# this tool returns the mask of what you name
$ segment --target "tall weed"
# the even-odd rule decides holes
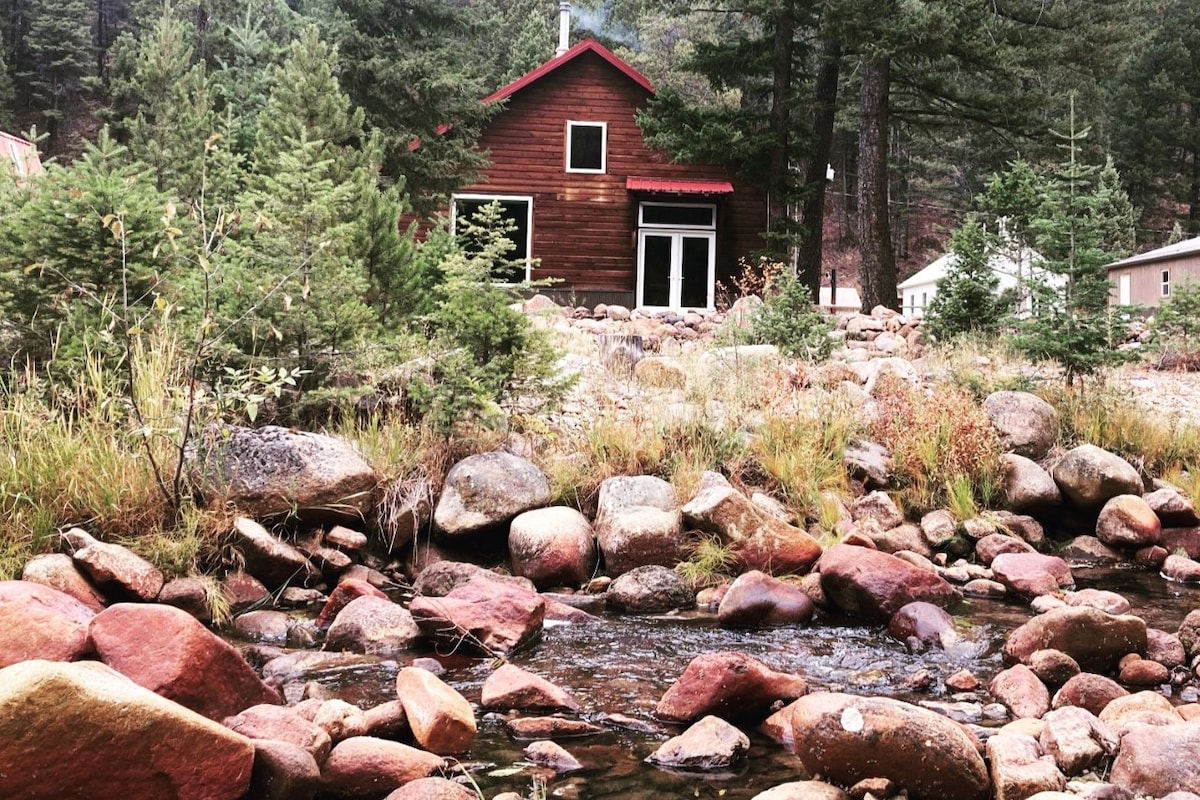
[[[1189,470],[1200,465],[1200,426],[1180,418],[1151,413],[1143,406],[1113,389],[1100,389],[1093,386],[1089,391],[1072,391],[1062,388],[1047,389],[1041,395],[1059,410],[1062,426],[1061,439],[1065,447],[1072,447],[1087,443],[1114,452],[1150,474],[1158,475],[1182,469]]]
[[[968,497],[986,508],[998,483],[1000,444],[996,431],[972,395],[965,390],[944,384],[928,395],[913,389],[905,380],[884,374],[878,382],[875,390],[878,412],[872,426],[873,437],[892,451],[902,504],[908,512],[921,513],[953,505],[959,514],[972,510]]]

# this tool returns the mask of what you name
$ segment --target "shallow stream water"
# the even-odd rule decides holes
[[[528,797],[535,781],[545,781],[547,796],[583,800],[593,798],[749,798],[773,785],[806,777],[798,760],[783,748],[751,730],[749,759],[737,773],[723,775],[679,774],[651,766],[643,760],[667,738],[683,728],[658,724],[651,714],[660,697],[697,654],[737,649],[774,668],[804,676],[812,689],[897,697],[911,702],[968,700],[988,704],[986,685],[1004,667],[1000,653],[1007,633],[1031,617],[1027,605],[972,599],[951,610],[959,624],[961,641],[948,650],[913,654],[881,628],[857,626],[819,616],[812,624],[755,631],[719,629],[712,615],[699,612],[658,616],[605,616],[597,623],[548,626],[538,644],[507,659],[571,691],[583,705],[581,716],[606,728],[600,735],[558,741],[585,766],[582,770],[560,775],[526,764],[521,753],[527,742],[513,741],[504,728],[502,715],[478,712],[479,734],[463,764],[486,798],[510,789]],[[1175,632],[1187,612],[1200,606],[1200,588],[1171,583],[1144,571],[1105,569],[1075,570],[1078,588],[1103,588],[1123,594],[1149,626]],[[394,661],[310,674],[331,695],[367,707],[394,699]],[[442,678],[477,704],[483,682],[494,666],[489,660],[442,653],[435,654],[447,669]],[[944,686],[943,679],[964,668],[980,680],[980,691],[958,696]],[[618,728],[603,721],[607,714],[624,714],[658,730],[654,733]],[[912,689],[907,681],[923,670],[929,678],[925,689]]]

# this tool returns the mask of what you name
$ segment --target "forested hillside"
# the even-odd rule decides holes
[[[802,277],[812,287],[830,265],[857,268],[867,299],[893,299],[896,278],[938,251],[989,178],[1019,158],[1038,166],[1061,159],[1054,133],[1063,131],[1072,98],[1081,127],[1091,127],[1083,156],[1094,164],[1110,155],[1136,208],[1138,241],[1162,245],[1178,223],[1183,233],[1200,233],[1200,105],[1200,5],[1186,0],[584,0],[574,11],[574,39],[595,35],[649,76],[661,93],[642,126],[654,142],[681,157],[730,162],[769,185],[777,214],[775,247],[798,244]],[[429,209],[480,165],[470,147],[487,115],[477,99],[553,55],[559,4],[547,0],[5,0],[0,5],[0,125],[19,133],[36,130],[44,153],[65,162],[81,158],[108,125],[107,148],[123,148],[154,171],[157,188],[193,208],[202,192],[210,209],[251,189],[257,204],[295,207],[293,159],[332,163],[320,190],[346,194],[350,174],[360,168],[379,176],[376,187],[400,203]],[[284,145],[298,121],[308,126],[303,145]]]

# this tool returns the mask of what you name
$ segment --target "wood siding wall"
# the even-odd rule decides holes
[[[733,177],[722,167],[669,163],[664,156],[645,147],[634,113],[646,105],[649,94],[594,53],[585,53],[509,97],[506,109],[494,118],[479,145],[490,152],[492,163],[481,182],[461,189],[462,193],[533,196],[532,256],[540,262],[531,277],[560,279],[559,292],[575,289],[631,293],[635,290],[637,214],[639,199],[687,203],[717,203],[717,224],[716,279],[727,282],[737,271],[738,259],[764,247],[767,212],[764,193],[733,179],[734,193],[717,198],[694,195],[636,196],[625,189],[627,176],[730,181]],[[565,148],[568,121],[607,122],[607,168],[604,174],[566,173]]]
[[[1125,268],[1116,268],[1109,270],[1109,277],[1113,284],[1111,297],[1113,303],[1119,302],[1120,280],[1122,275],[1128,274],[1130,278],[1130,304],[1147,308],[1157,308],[1170,298],[1161,296],[1161,277],[1164,270],[1169,272],[1170,286],[1172,294],[1187,281],[1200,282],[1200,253],[1185,257],[1135,265]]]

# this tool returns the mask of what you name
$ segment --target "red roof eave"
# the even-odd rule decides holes
[[[589,52],[595,53],[649,93],[654,94],[653,86],[647,78],[622,59],[594,40],[589,39],[575,45],[564,53],[550,60],[521,77],[484,98],[483,102],[487,104],[509,97],[521,89],[537,81],[583,54]]]
[[[626,182],[626,190],[633,191],[679,194],[701,194],[705,195],[722,194],[731,194],[734,190],[732,184],[728,181],[681,179],[668,179],[637,177],[627,177]]]

